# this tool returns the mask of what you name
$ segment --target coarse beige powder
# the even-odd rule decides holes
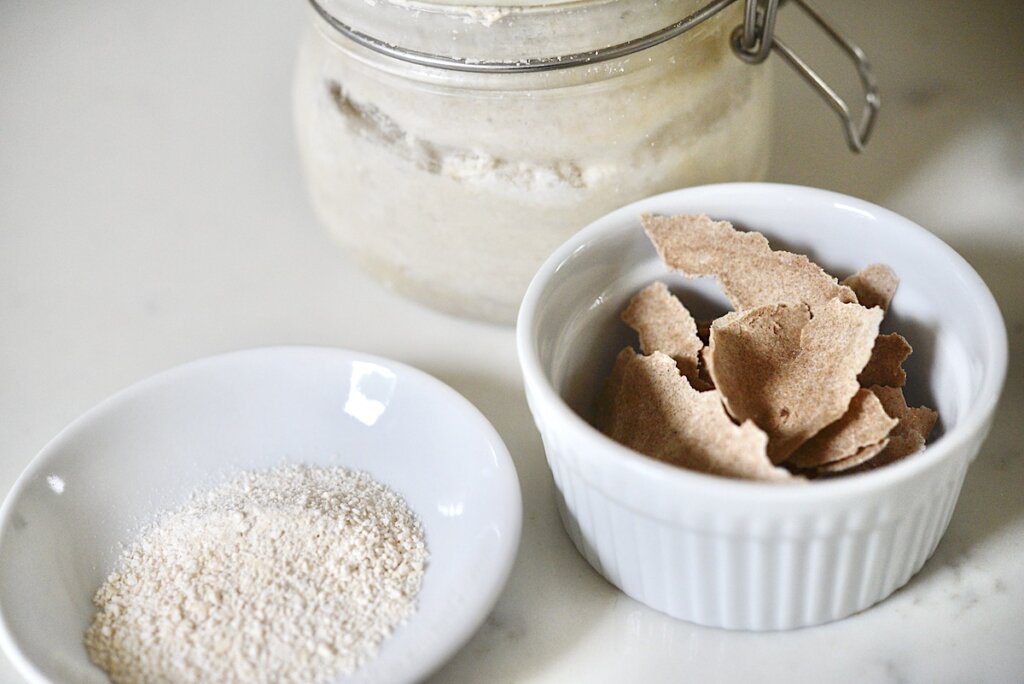
[[[207,492],[195,494],[185,506],[160,518],[123,552],[116,568],[93,597],[98,611],[84,638],[90,658],[117,684],[160,682],[248,682],[317,683],[351,672],[376,653],[379,643],[414,612],[428,553],[421,524],[400,496],[363,472],[295,465],[245,473]]]

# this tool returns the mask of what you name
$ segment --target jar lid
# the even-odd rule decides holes
[[[520,63],[577,53],[592,53],[657,31],[675,23],[700,9],[708,0],[680,0],[673,2],[642,0],[574,0],[570,1],[530,0],[488,0],[486,5],[474,4],[473,0],[310,0],[310,4],[325,21],[337,29],[369,39],[380,47],[390,47],[393,52],[418,53],[456,62],[475,63]],[[734,0],[717,0],[715,4],[727,6]]]
[[[450,0],[426,2],[402,0],[308,0],[320,19],[339,35],[359,45],[392,58],[426,67],[481,73],[518,73],[571,68],[617,59],[660,45],[689,31],[701,29],[737,0],[688,0],[671,4],[641,0],[594,0],[533,4],[534,0],[516,0],[516,4],[479,6],[450,4]],[[759,64],[775,51],[821,96],[840,118],[849,147],[855,152],[862,152],[872,131],[880,105],[876,82],[863,50],[843,36],[833,25],[803,0],[792,0],[854,63],[864,91],[864,106],[858,121],[854,119],[849,106],[825,80],[774,34],[779,0],[744,0],[743,22],[734,28],[729,39],[736,56],[750,64]]]

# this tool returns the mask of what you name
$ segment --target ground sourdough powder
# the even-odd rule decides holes
[[[183,508],[162,516],[125,549],[116,568],[93,597],[98,611],[84,639],[90,657],[116,684],[162,682],[247,682],[317,683],[351,672],[375,653],[380,642],[414,612],[427,557],[422,526],[400,496],[365,474],[337,468],[285,466],[269,470],[248,472],[207,492],[195,494]]]

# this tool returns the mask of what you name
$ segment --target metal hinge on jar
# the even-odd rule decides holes
[[[864,91],[864,105],[859,120],[855,120],[849,105],[818,73],[774,35],[777,12],[782,0],[743,0],[745,4],[744,22],[733,31],[730,42],[737,57],[750,64],[761,64],[774,50],[824,99],[840,118],[849,147],[856,153],[863,150],[872,132],[880,105],[876,82],[863,50],[839,33],[832,24],[803,0],[790,0],[804,11],[854,62]],[[308,0],[313,8],[326,23],[353,42],[374,51],[408,63],[429,67],[476,73],[520,73],[562,69],[617,59],[659,45],[680,35],[717,14],[739,0],[714,0],[682,20],[646,35],[604,48],[570,54],[511,61],[472,60],[419,51],[391,44],[352,27],[331,14],[316,0]]]
[[[839,33],[826,19],[803,0],[790,0],[805,12],[854,62],[864,90],[865,103],[859,123],[854,120],[849,106],[824,79],[796,54],[774,35],[775,20],[780,0],[746,0],[744,25],[736,27],[731,37],[733,51],[744,61],[751,64],[760,64],[774,50],[806,81],[820,94],[841,119],[848,144],[853,151],[859,152],[863,150],[872,131],[880,105],[876,82],[863,50]]]

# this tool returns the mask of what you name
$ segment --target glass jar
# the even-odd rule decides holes
[[[356,43],[329,22],[331,18],[401,49],[462,59],[512,63],[541,56],[566,55],[615,45],[671,25],[705,5],[708,0],[575,0],[568,2],[513,0],[515,4],[477,7],[395,0],[320,0],[312,28],[300,49],[294,91],[294,113],[300,150],[315,209],[348,254],[379,280],[426,305],[460,315],[509,324],[534,272],[555,247],[592,220],[617,207],[658,192],[701,183],[762,179],[768,163],[770,110],[769,68],[747,66],[731,53],[730,34],[743,20],[743,3],[735,3],[668,42],[614,59],[567,68],[520,73],[475,73],[410,63]]]

